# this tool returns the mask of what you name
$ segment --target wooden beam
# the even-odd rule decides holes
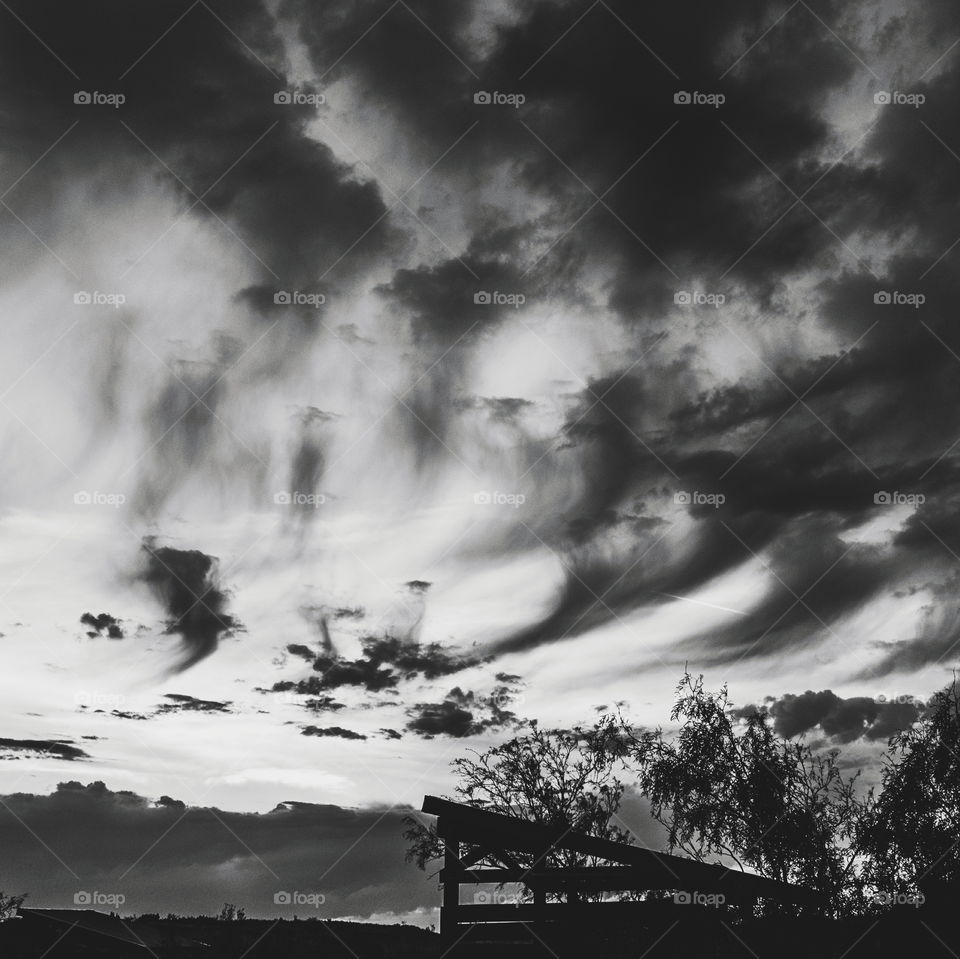
[[[602,926],[607,923],[618,921],[637,921],[668,916],[679,918],[681,914],[701,917],[724,916],[724,909],[701,906],[677,905],[671,901],[633,902],[560,902],[536,904],[500,904],[462,905],[458,912],[459,923],[521,923],[530,924],[564,922]]]
[[[550,869],[461,869],[456,873],[461,883],[521,883],[531,889],[544,889],[551,892],[612,892],[680,889],[672,877],[664,878],[663,870],[654,870],[641,866],[581,866],[575,868],[565,867]],[[735,897],[729,883],[719,882],[702,882],[695,891],[705,893],[724,893],[728,899],[742,899],[744,896]],[[439,881],[443,882],[446,870],[441,868]]]
[[[565,892],[571,894],[594,892],[612,892],[666,890],[680,890],[672,879],[664,880],[662,872],[653,873],[649,870],[630,866],[584,866],[574,869],[570,868],[550,869],[535,871],[527,869],[461,869],[458,876],[461,883],[487,883],[499,885],[503,883],[518,883],[530,889],[543,889],[549,892]],[[704,894],[722,893],[729,902],[750,902],[755,898],[730,887],[729,883],[718,882],[712,885],[704,881],[695,891]],[[440,869],[440,881],[443,882],[445,870]]]
[[[582,892],[666,890],[679,889],[673,877],[665,876],[663,870],[629,866],[599,866],[595,867],[567,867],[543,869],[461,868],[454,873],[462,884],[495,883],[520,883],[532,889],[540,888],[550,891]],[[714,883],[702,882],[696,891],[706,893],[726,893],[731,899],[731,884],[719,881]],[[446,869],[440,871],[440,881],[444,881]]]

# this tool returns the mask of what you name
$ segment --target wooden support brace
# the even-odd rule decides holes
[[[449,834],[444,836],[444,873],[442,906],[440,912],[440,934],[443,939],[452,941],[456,936],[460,898],[460,878],[459,874],[462,870],[459,857],[460,851],[460,844],[457,838]]]

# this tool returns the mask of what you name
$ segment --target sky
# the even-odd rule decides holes
[[[833,748],[874,782],[885,738],[911,722],[960,660],[960,340],[955,325],[960,247],[960,10],[951,2],[721,0],[639,6],[618,0],[323,0],[9,1],[0,7],[0,440],[0,631],[4,654],[0,735],[0,889],[30,892],[32,905],[67,906],[81,893],[124,896],[124,911],[214,911],[228,898],[257,916],[291,913],[279,892],[302,892],[324,916],[435,921],[437,883],[403,861],[402,816],[427,794],[452,791],[451,759],[508,739],[529,719],[563,729],[617,708],[638,725],[667,724],[674,690],[686,667],[743,706],[766,704],[780,733]],[[624,813],[643,843],[660,841],[634,795]]]

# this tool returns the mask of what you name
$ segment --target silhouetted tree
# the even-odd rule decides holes
[[[960,698],[960,688],[956,676],[951,684],[933,696],[920,720],[910,728],[898,732],[890,739],[881,779],[882,789],[871,812],[862,825],[860,841],[870,855],[869,878],[878,891],[887,894],[936,893],[937,888],[960,882]]]
[[[677,688],[677,699],[670,718],[681,725],[677,734],[668,738],[661,728],[636,734],[630,751],[637,773],[639,790],[650,799],[653,816],[667,829],[669,850],[682,852],[701,862],[719,858],[766,877],[801,884],[820,891],[823,911],[835,915],[861,911],[863,903],[859,884],[855,880],[862,861],[855,844],[858,823],[871,799],[859,796],[856,775],[847,778],[840,769],[837,750],[819,754],[803,743],[786,740],[776,734],[764,709],[744,717],[735,712],[725,686],[716,694],[704,691],[702,678],[686,674]],[[763,912],[779,911],[777,904],[766,902],[759,905]]]
[[[225,902],[221,908],[220,912],[216,918],[220,921],[240,921],[246,918],[245,909],[234,904]]]
[[[619,728],[612,718],[604,718],[590,728],[578,727],[568,730],[542,730],[535,721],[530,723],[528,731],[484,752],[455,760],[452,764],[458,778],[454,799],[469,805],[521,819],[619,841],[627,841],[630,835],[614,822],[624,787],[615,774],[622,751],[613,747]],[[434,829],[413,817],[406,817],[407,861],[415,861],[422,869],[442,856],[442,844]],[[558,850],[545,860],[547,866],[580,866],[593,864],[593,858],[568,850]],[[511,865],[488,854],[478,864],[500,867]],[[517,854],[515,858],[523,867],[532,864],[532,855]]]
[[[7,895],[0,889],[0,921],[6,920],[15,916],[18,910],[27,897],[27,894],[13,895]]]

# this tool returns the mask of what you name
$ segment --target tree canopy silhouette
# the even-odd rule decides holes
[[[616,775],[622,750],[612,748],[619,734],[618,723],[611,717],[605,717],[591,727],[578,727],[568,730],[545,730],[533,721],[525,732],[487,750],[456,759],[452,764],[459,780],[454,788],[458,802],[540,824],[568,829],[607,839],[629,841],[629,833],[615,822],[624,787]],[[422,868],[442,857],[442,843],[432,826],[412,817],[406,817],[407,860],[416,862]],[[468,848],[463,855],[478,863],[494,867],[529,866],[533,861],[533,855],[516,854],[514,863],[501,862],[490,851],[476,860],[472,856],[485,850]],[[547,866],[580,866],[593,864],[592,858],[570,850],[556,850],[544,861]]]
[[[786,740],[774,731],[769,715],[762,708],[741,719],[723,686],[716,694],[704,690],[703,679],[686,673],[678,686],[671,718],[680,730],[668,738],[662,728],[635,734],[629,753],[637,775],[637,787],[650,800],[652,814],[667,830],[669,851],[678,850],[701,862],[717,859],[768,878],[800,884],[819,891],[823,909],[833,916],[860,910],[858,886],[852,881],[862,862],[855,842],[857,825],[871,802],[857,787],[858,774],[846,777],[840,767],[837,749],[819,753],[803,742]],[[772,902],[761,904],[764,911],[781,907]]]

